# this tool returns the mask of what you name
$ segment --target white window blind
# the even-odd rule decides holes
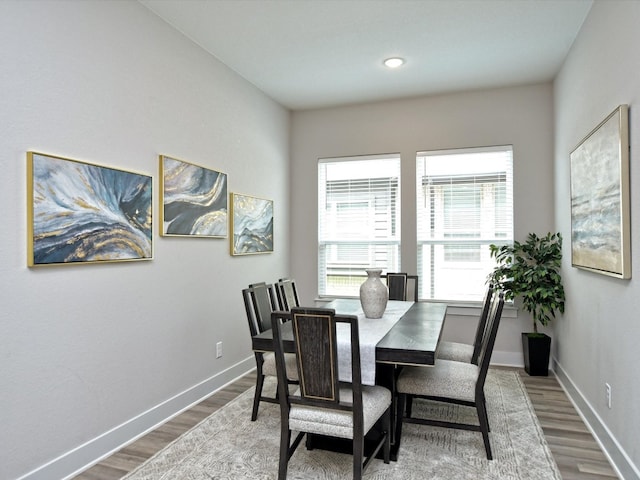
[[[319,239],[318,256],[319,294],[326,296],[357,296],[361,285],[366,277],[365,269],[375,267],[388,271],[397,271],[400,264],[400,154],[388,154],[372,156],[320,159],[318,165],[318,231]]]
[[[507,244],[513,242],[513,154],[511,146],[477,148],[417,153],[417,267],[420,278],[420,298],[429,299],[467,301],[481,301],[486,289],[486,277],[495,264],[490,255],[489,244]]]

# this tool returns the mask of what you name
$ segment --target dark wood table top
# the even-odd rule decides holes
[[[445,303],[416,302],[409,309],[379,342],[376,347],[376,362],[381,363],[386,363],[402,365],[434,365],[437,347],[442,333],[447,307]],[[334,309],[336,313],[346,315],[356,313],[360,306],[358,299],[337,299],[321,306]],[[273,351],[272,337],[270,329],[252,338],[252,349],[258,351]],[[282,330],[284,346],[286,350],[293,349],[293,339],[290,327]]]

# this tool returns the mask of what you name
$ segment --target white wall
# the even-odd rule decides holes
[[[136,2],[94,1],[23,2],[4,0],[0,2],[0,202],[5,208],[0,244],[0,479],[14,479],[35,470],[28,478],[61,478],[101,455],[254,366],[240,290],[250,282],[275,280],[288,273],[289,113]],[[157,221],[154,227],[154,257],[153,261],[28,269],[26,265],[26,151],[30,149],[154,176],[154,209],[158,204],[158,154],[166,154],[227,173],[229,190],[275,200],[275,253],[231,258],[228,239],[159,238]],[[215,360],[215,342],[224,341],[224,357]]]
[[[637,315],[640,310],[640,211],[640,174],[637,167],[640,149],[640,138],[637,134],[640,122],[640,56],[637,49],[640,44],[640,1],[596,1],[555,83],[555,163],[556,221],[566,238],[570,238],[570,176],[569,155],[582,139],[620,104],[628,104],[630,109],[630,125],[632,280],[620,280],[572,268],[570,264],[570,243],[566,242],[564,250],[563,272],[567,296],[566,313],[555,325],[556,340],[554,349],[561,378],[626,479],[640,478],[640,437],[638,431],[640,424],[640,378],[637,372],[640,361],[640,322]],[[605,402],[605,382],[612,386],[612,408],[608,409]]]
[[[528,86],[471,92],[325,109],[296,112],[292,115],[291,173],[292,275],[298,280],[303,301],[311,301],[317,294],[317,159],[327,157],[399,152],[401,156],[402,224],[402,271],[416,272],[415,156],[417,151],[495,145],[513,144],[514,150],[515,237],[523,240],[528,232],[544,233],[553,230],[553,101],[551,83]],[[522,364],[520,332],[532,329],[527,313],[520,313],[520,319],[507,318],[501,325],[494,359],[501,363]],[[447,316],[445,339],[471,341],[474,334],[477,317]]]

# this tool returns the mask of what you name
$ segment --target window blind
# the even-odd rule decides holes
[[[329,296],[358,296],[359,287],[366,278],[365,269],[375,267],[387,271],[396,271],[400,264],[400,154],[388,154],[375,156],[322,159],[318,160],[318,219],[318,276],[319,294]]]
[[[489,244],[510,244],[513,240],[513,151],[511,146],[500,146],[444,151],[418,152],[416,158],[417,202],[417,269],[420,276],[420,298],[428,299],[470,301],[481,301],[486,288],[486,277],[493,268],[494,260],[490,258]]]

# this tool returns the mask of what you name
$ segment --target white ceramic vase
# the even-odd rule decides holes
[[[388,288],[381,280],[380,276],[383,270],[377,269],[365,269],[368,276],[366,281],[360,286],[360,300],[363,311],[367,318],[376,319],[382,317],[386,308],[388,300]]]

